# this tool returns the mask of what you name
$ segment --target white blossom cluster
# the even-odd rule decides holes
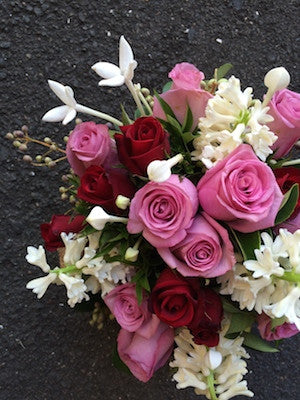
[[[242,92],[239,79],[232,76],[229,80],[220,83],[216,92],[213,98],[209,99],[205,112],[205,117],[200,118],[199,122],[200,136],[195,139],[193,144],[195,149],[191,154],[194,161],[201,160],[208,169],[212,167],[220,160],[224,158],[228,155],[243,142],[250,144],[259,158],[265,162],[268,155],[272,153],[271,147],[277,139],[277,136],[271,132],[266,124],[272,121],[273,117],[267,114],[269,107],[263,107],[259,99],[252,100],[252,88],[248,87]]]
[[[53,283],[66,286],[68,299],[68,304],[72,307],[84,300],[89,300],[89,296],[87,292],[97,293],[101,290],[103,297],[120,282],[124,283],[131,279],[132,271],[132,267],[117,261],[112,263],[106,262],[102,256],[98,257],[96,255],[99,244],[100,231],[84,237],[79,237],[71,233],[62,233],[61,236],[65,246],[63,259],[64,267],[51,270],[47,262],[44,248],[41,245],[37,248],[30,246],[27,249],[27,253],[26,260],[31,264],[39,267],[48,275],[34,279],[27,283],[27,288],[32,289],[39,299],[44,295],[49,285]],[[110,256],[119,254],[116,247],[110,251]]]
[[[174,351],[174,361],[170,362],[170,366],[178,369],[173,378],[177,383],[176,388],[181,389],[188,387],[193,387],[196,394],[205,395],[208,399],[212,398],[209,390],[213,390],[220,400],[226,400],[238,395],[243,395],[249,397],[255,396],[247,387],[247,382],[243,380],[243,375],[247,373],[246,362],[241,358],[249,358],[249,356],[242,346],[243,338],[239,337],[233,340],[224,338],[224,330],[220,335],[220,340],[218,345],[213,348],[208,348],[204,345],[198,345],[193,342],[193,338],[188,329],[183,328],[175,338],[175,341],[178,347]],[[210,385],[209,380],[213,383]]]
[[[260,314],[263,312],[273,318],[278,318],[285,317],[287,322],[296,324],[298,331],[300,328],[300,229],[292,234],[285,229],[280,229],[279,234],[274,241],[268,233],[264,232],[261,235],[264,244],[260,248],[255,250],[256,260],[246,260],[243,264],[237,263],[232,270],[217,278],[221,284],[220,294],[229,294],[233,300],[238,302],[241,309],[255,310]]]

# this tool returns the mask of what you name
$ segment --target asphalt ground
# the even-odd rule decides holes
[[[4,137],[5,133],[27,124],[32,135],[38,138],[49,136],[59,142],[72,126],[41,123],[41,116],[60,102],[48,89],[47,79],[57,80],[72,87],[78,101],[93,108],[118,116],[120,101],[133,110],[133,104],[125,88],[97,88],[98,78],[89,67],[100,60],[118,63],[118,38],[123,33],[131,44],[139,64],[134,80],[145,86],[159,90],[166,81],[168,72],[177,62],[187,61],[195,64],[208,77],[212,76],[214,68],[226,62],[234,64],[233,73],[242,80],[243,87],[253,86],[257,97],[264,94],[263,76],[271,67],[284,65],[292,75],[291,88],[297,91],[297,1],[240,0],[224,1],[98,1],[94,0],[66,1],[13,1],[1,0],[0,5],[0,75],[1,173],[0,322],[0,400],[126,400],[176,400],[197,399],[192,390],[176,390],[168,367],[161,369],[148,384],[144,384],[112,367],[111,355],[118,329],[115,323],[109,322],[101,332],[87,324],[91,315],[76,312],[67,306],[65,291],[63,287],[51,287],[39,302],[33,293],[25,289],[26,282],[38,276],[40,272],[25,262],[26,246],[41,244],[39,224],[50,219],[52,214],[64,212],[68,206],[61,202],[58,190],[61,174],[67,169],[67,163],[52,170],[34,168],[22,162],[22,157]],[[282,344],[280,353],[266,354],[250,351],[248,387],[255,392],[257,400],[297,400],[298,338],[291,338]]]

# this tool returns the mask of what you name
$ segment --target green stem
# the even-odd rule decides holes
[[[300,274],[293,271],[288,271],[284,272],[283,276],[277,278],[291,282],[300,283]]]
[[[214,375],[213,371],[210,371],[210,375],[207,378],[207,383],[210,395],[211,396],[211,400],[218,400],[215,390],[214,383]]]
[[[296,165],[300,164],[300,159],[297,159],[293,160],[287,161],[282,164],[282,166],[287,166]]]
[[[140,99],[146,108],[150,116],[151,115],[153,114],[153,113],[151,108],[149,104],[145,98],[143,94],[140,89],[136,89],[138,93],[138,95]]]
[[[59,268],[52,270],[50,270],[50,273],[56,273],[58,275],[61,273],[68,273],[78,271],[80,270],[74,265],[70,265],[68,266],[63,268]]]
[[[121,121],[115,118],[114,118],[107,114],[97,111],[85,106],[78,104],[76,104],[76,111],[86,114],[92,115],[100,118],[110,122],[117,126],[122,126],[123,124]]]
[[[141,114],[141,116],[145,116],[145,113],[139,97],[135,88],[132,82],[133,81],[128,81],[126,80],[125,82],[129,90],[132,95],[135,102]]]

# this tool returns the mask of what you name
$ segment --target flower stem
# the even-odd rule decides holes
[[[78,104],[76,104],[76,111],[86,114],[92,115],[100,118],[110,122],[117,126],[122,126],[123,124],[121,121],[109,115],[95,110],[85,106]]]
[[[149,104],[145,98],[143,94],[139,88],[136,88],[136,90],[140,99],[146,108],[150,116],[151,114],[152,116],[153,112],[152,109]]]
[[[293,271],[285,271],[283,275],[280,277],[277,278],[284,280],[291,282],[300,283],[300,274]]]
[[[62,268],[57,268],[53,270],[50,270],[50,273],[56,273],[58,275],[61,273],[69,273],[77,271],[79,271],[79,269],[74,265],[69,265],[69,266]]]
[[[24,138],[21,138],[18,140],[22,140],[26,142],[33,142],[49,148],[53,145],[36,139],[34,139],[26,135]],[[51,152],[51,151],[55,151],[60,152],[66,154],[66,151],[62,149],[57,146],[55,150],[49,150],[47,153],[47,154]]]
[[[145,116],[145,113],[139,97],[135,88],[131,80],[127,81],[127,79],[125,82],[130,92],[131,93],[134,100],[142,116]]]
[[[297,159],[293,160],[287,161],[282,164],[282,166],[287,166],[296,165],[300,164],[300,159]]]
[[[211,399],[212,400],[218,400],[215,390],[214,385],[214,375],[213,371],[210,371],[210,375],[207,378],[207,383]]]

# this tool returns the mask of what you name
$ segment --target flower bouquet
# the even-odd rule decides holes
[[[78,308],[82,302],[89,302],[94,309],[92,322],[102,329],[106,316],[114,317],[120,326],[114,363],[145,383],[169,360],[178,389],[193,387],[196,393],[211,399],[226,400],[238,395],[254,397],[243,377],[247,372],[247,347],[266,352],[275,352],[281,339],[295,335],[300,330],[300,243],[299,160],[292,160],[291,152],[300,138],[300,95],[287,89],[291,77],[282,66],[266,73],[264,82],[267,88],[263,101],[253,99],[252,88],[241,89],[240,81],[235,77],[225,78],[232,65],[226,64],[216,69],[212,79],[206,81],[202,72],[190,63],[178,63],[169,74],[170,80],[159,94],[132,82],[137,65],[132,50],[125,38],[120,37],[119,66],[106,62],[98,62],[91,67],[101,78],[99,86],[127,86],[136,104],[135,115],[130,115],[121,104],[120,119],[78,104],[71,88],[51,80],[48,85],[64,104],[49,111],[43,117],[43,121],[70,123],[78,112],[101,118],[106,124],[76,119],[76,126],[65,139],[65,149],[48,137],[42,142],[30,136],[27,127],[6,135],[20,151],[26,152],[29,144],[34,143],[47,147],[47,151],[33,158],[26,153],[23,160],[35,165],[52,167],[66,159],[72,168],[62,178],[66,185],[60,187],[61,197],[70,201],[71,209],[65,214],[54,215],[50,222],[40,225],[45,247],[28,246],[26,260],[41,269],[46,275],[28,282],[26,286],[41,298],[51,283],[66,286],[69,306]],[[57,261],[51,267],[48,263],[45,250],[58,253]]]

